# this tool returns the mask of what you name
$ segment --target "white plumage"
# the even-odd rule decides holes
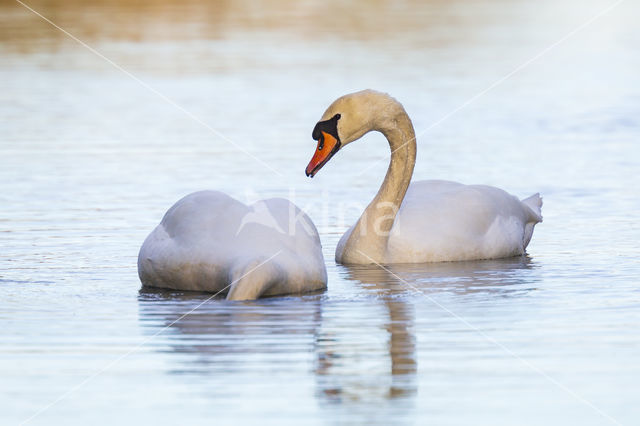
[[[177,202],[168,210],[161,222],[146,239],[139,252],[138,267],[140,279],[145,286],[183,290],[190,290],[227,293],[227,299],[253,299],[265,296],[303,293],[326,288],[327,276],[319,237],[315,227],[307,215],[287,200],[277,198],[264,200],[248,206],[218,191],[203,191],[188,195]]]
[[[534,224],[542,221],[540,210],[542,201],[538,194],[522,201],[498,188],[481,185],[465,185],[449,181],[426,180],[411,183],[395,219],[389,235],[386,251],[386,263],[409,263],[454,261],[501,258],[523,254],[532,236]],[[342,237],[338,247],[342,249],[352,230],[348,230]]]

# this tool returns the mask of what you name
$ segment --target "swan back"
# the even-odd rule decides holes
[[[530,240],[534,225],[541,221],[541,215],[535,213],[528,204],[498,188],[484,185],[466,185],[445,181],[419,181],[411,184],[394,223],[389,240],[387,255],[391,263],[450,261],[500,258],[523,254]]]
[[[139,253],[138,264],[139,275],[144,286],[216,292],[226,290],[230,283],[236,282],[230,292],[231,298],[243,298],[317,290],[326,287],[326,272],[318,232],[308,216],[289,201],[279,198],[263,200],[248,206],[218,191],[201,191],[186,196],[169,209],[158,226],[146,239]]]

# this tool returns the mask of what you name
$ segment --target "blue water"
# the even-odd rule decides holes
[[[312,424],[637,424],[640,420],[640,284],[640,174],[640,37],[638,4],[630,1],[551,2],[497,1],[323,3],[272,1],[261,6],[245,3],[100,1],[91,3],[36,0],[27,4],[105,56],[98,56],[15,1],[0,2],[0,418],[3,424],[211,423]],[[506,260],[392,267],[388,272],[375,267],[336,266],[332,256],[338,239],[377,191],[387,166],[388,149],[381,135],[372,134],[341,152],[311,181],[303,172],[315,146],[310,131],[328,104],[340,95],[368,87],[388,92],[404,104],[418,133],[418,159],[413,179],[444,179],[499,186],[523,198],[540,191],[544,197],[544,222],[537,227],[526,257]],[[320,230],[329,276],[327,292],[233,304],[205,295],[140,290],[136,267],[137,250],[170,205],[186,193],[217,188],[245,202],[284,195],[306,210]]]

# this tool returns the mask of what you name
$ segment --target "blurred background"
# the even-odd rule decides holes
[[[631,0],[325,1],[248,1],[0,0],[0,403],[3,423],[211,422],[311,423],[560,424],[638,423],[640,333],[639,248],[640,4]],[[522,198],[542,192],[544,222],[537,227],[526,257],[502,261],[396,267],[395,273],[421,290],[416,294],[395,277],[374,268],[345,268],[332,261],[336,242],[376,192],[387,168],[389,151],[383,136],[374,133],[340,153],[311,181],[302,172],[316,147],[310,132],[328,105],[340,95],[367,88],[388,92],[402,102],[416,127],[419,154],[413,179],[443,179],[496,185]],[[139,291],[135,260],[141,243],[172,203],[189,192],[217,188],[245,202],[275,196],[288,197],[310,214],[320,231],[329,273],[328,290],[322,294],[235,304],[212,300],[181,321],[171,324],[209,296]]]

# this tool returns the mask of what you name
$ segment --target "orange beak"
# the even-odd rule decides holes
[[[339,149],[341,144],[337,139],[327,132],[322,131],[321,136],[318,141],[317,149],[316,150],[306,169],[306,175],[309,177],[313,177],[329,160]]]

